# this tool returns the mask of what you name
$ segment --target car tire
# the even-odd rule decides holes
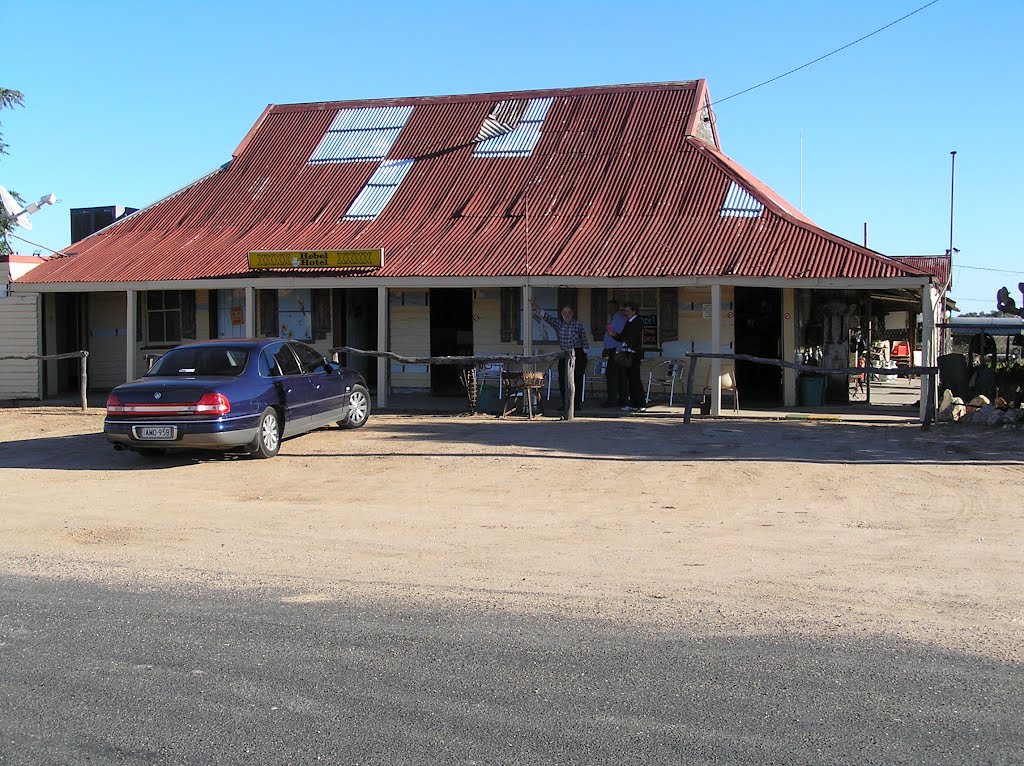
[[[247,451],[252,457],[260,459],[272,458],[279,453],[282,429],[277,411],[272,408],[267,408],[261,415],[256,435],[251,443],[247,447]]]
[[[370,414],[370,398],[367,390],[364,386],[356,384],[350,393],[348,414],[345,420],[338,421],[338,425],[342,428],[349,429],[361,428],[368,421]]]

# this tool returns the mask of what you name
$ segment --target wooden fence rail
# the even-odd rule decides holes
[[[702,352],[687,352],[686,356],[693,359],[699,358],[737,360],[746,361],[789,369],[801,372],[829,375],[868,375],[923,376],[927,377],[929,394],[925,405],[924,428],[928,428],[934,420],[935,410],[935,377],[938,373],[938,367],[906,367],[890,368],[858,367],[829,369],[770,358],[765,358],[743,354],[737,354]],[[689,423],[691,418],[693,386],[697,364],[689,364],[686,386],[684,422]]]
[[[573,420],[575,405],[575,354],[561,351],[530,356],[514,355],[450,356],[436,357],[409,357],[389,352],[364,350],[343,346],[329,349],[329,353],[338,361],[338,355],[342,353],[364,356],[385,358],[404,364],[455,365],[466,368],[472,368],[479,365],[500,363],[505,364],[511,363],[524,365],[533,364],[551,364],[563,358],[567,359],[567,373],[565,377],[566,397],[565,420]]]
[[[88,379],[87,370],[87,359],[89,355],[88,351],[82,350],[80,351],[48,355],[8,355],[0,356],[0,361],[7,360],[39,360],[46,361],[66,359],[80,357],[80,385],[81,407],[83,411],[87,410],[87,383]]]

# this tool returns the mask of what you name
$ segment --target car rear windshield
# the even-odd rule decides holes
[[[248,349],[233,347],[197,347],[172,349],[162,356],[145,375],[148,376],[239,376],[245,368],[248,357]]]

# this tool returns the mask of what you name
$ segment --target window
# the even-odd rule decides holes
[[[301,344],[289,344],[292,349],[299,359],[301,365],[304,372],[309,373],[323,372],[330,369],[324,357],[314,349]]]
[[[612,296],[622,307],[627,302],[632,302],[638,305],[638,317],[643,324],[644,330],[643,336],[645,349],[651,350],[659,347],[658,302],[658,288],[642,288],[640,289],[616,289],[612,291]]]
[[[348,109],[338,111],[330,127],[309,159],[308,164],[336,163],[383,160],[393,147],[413,110],[413,106],[396,106]]]
[[[373,220],[379,215],[395,193],[413,163],[411,159],[384,161],[378,168],[354,200],[344,216],[344,220]]]
[[[273,352],[273,359],[281,375],[296,375],[301,374],[301,369],[297,360],[292,352],[285,343],[274,348]]]
[[[243,348],[215,347],[192,347],[174,349],[163,355],[146,374],[146,376],[238,376],[243,372],[248,358],[248,351]]]
[[[541,130],[553,98],[539,98],[529,100],[518,123],[510,130],[505,130],[504,121],[509,119],[516,109],[513,102],[503,102],[497,105],[481,127],[478,138],[496,133],[495,137],[481,139],[474,152],[474,157],[530,157],[540,137]]]
[[[178,344],[182,339],[182,320],[181,291],[149,291],[146,295],[146,323],[149,343],[158,344]]]
[[[280,290],[258,290],[256,295],[257,303],[257,333],[264,337],[283,337],[291,339],[309,341],[326,339],[332,330],[331,293],[330,289],[284,289]]]
[[[549,323],[538,317],[531,310],[531,327],[532,339],[534,343],[558,343],[558,337],[557,332]],[[533,289],[532,294],[539,307],[551,315],[557,315],[560,308],[558,304],[558,288],[552,287],[539,287]]]
[[[760,217],[764,209],[763,205],[745,188],[733,181],[731,183],[719,212],[721,217]]]

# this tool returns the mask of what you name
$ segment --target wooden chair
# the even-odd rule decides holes
[[[541,372],[525,371],[521,369],[507,369],[502,372],[502,384],[506,394],[500,418],[504,418],[520,409],[530,420],[543,414],[543,399],[541,392],[544,386],[545,373]]]

